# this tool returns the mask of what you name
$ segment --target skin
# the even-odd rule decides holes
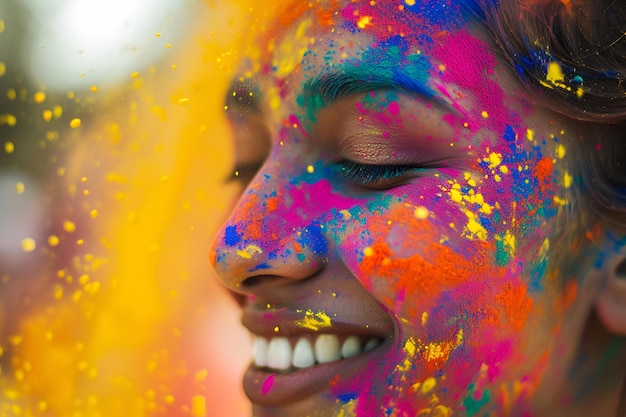
[[[625,243],[612,237],[601,221],[579,206],[576,181],[575,142],[596,134],[590,127],[547,110],[519,84],[512,70],[497,59],[484,33],[460,20],[453,4],[443,8],[414,5],[417,15],[394,6],[329,2],[291,11],[282,16],[280,28],[261,35],[254,57],[243,70],[236,93],[255,100],[230,101],[228,111],[240,152],[236,166],[246,190],[212,247],[211,260],[221,279],[230,289],[244,295],[245,312],[290,313],[296,323],[310,312],[321,312],[335,322],[377,327],[387,338],[382,356],[355,374],[343,374],[283,404],[253,404],[255,416],[513,416],[576,415],[574,410],[608,416],[616,409],[620,374],[608,372],[600,357],[615,340],[593,322],[592,307],[603,281],[599,266],[608,252]],[[325,91],[350,90],[339,97],[323,97],[315,86],[330,78],[344,82],[327,85]],[[580,343],[586,332],[594,332],[593,343]]]

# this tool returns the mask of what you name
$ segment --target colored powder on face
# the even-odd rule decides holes
[[[496,296],[496,301],[502,306],[505,317],[515,331],[520,331],[526,323],[526,321],[532,310],[533,304],[532,298],[529,297],[527,293],[526,286],[522,283],[515,285],[507,283],[504,287],[501,293]]]
[[[274,382],[274,374],[270,374],[265,380],[263,383],[262,388],[261,390],[263,395],[267,395],[267,394],[270,390]]]
[[[359,78],[370,75],[372,79],[391,80],[397,85],[408,90],[422,94],[428,97],[433,96],[433,92],[426,85],[431,67],[430,63],[424,55],[414,53],[412,44],[405,38],[398,36],[394,36],[383,41],[364,51],[359,60],[349,60],[351,71]]]
[[[351,401],[355,400],[358,398],[358,394],[354,392],[348,392],[350,393],[339,394],[337,397],[337,399],[341,401],[343,403],[347,403]]]
[[[393,101],[389,103],[388,107],[387,107],[390,114],[394,116],[397,116],[400,112],[400,106],[398,102],[397,101]]]
[[[302,319],[297,321],[296,323],[298,326],[316,331],[318,331],[323,328],[328,328],[332,326],[332,322],[330,317],[326,313],[322,311],[314,312],[311,310],[305,311],[305,317]]]
[[[228,226],[225,228],[224,235],[224,241],[225,245],[230,246],[234,246],[238,244],[241,240],[241,236],[237,234],[236,226]]]
[[[496,60],[488,45],[466,31],[461,31],[451,35],[438,45],[432,52],[433,56],[442,62],[445,66],[445,70],[441,75],[441,79],[473,93],[476,102],[475,115],[476,122],[480,124],[482,118],[481,113],[486,110],[489,122],[495,126],[498,132],[503,132],[507,124],[508,119],[504,102],[504,94],[500,86],[492,77],[495,71]]]
[[[358,31],[372,34],[377,40],[382,41],[392,36],[398,35],[417,38],[420,43],[413,46],[422,47],[432,42],[434,37],[438,34],[453,30],[462,24],[462,17],[458,3],[447,0],[433,1],[416,1],[411,5],[407,4],[399,8],[396,2],[372,2],[364,0],[351,2],[341,11],[341,15],[344,20],[344,28],[352,32]]]
[[[535,174],[540,184],[546,184],[550,182],[552,178],[553,174],[553,164],[551,158],[545,157],[538,161],[535,167]]]
[[[476,397],[476,393],[474,391],[474,384],[471,384],[468,390],[469,392],[466,398],[464,399],[463,404],[465,406],[467,415],[469,417],[476,415],[484,405],[488,403],[490,399],[490,395],[488,390],[483,391],[482,396]]]
[[[319,256],[326,255],[328,250],[327,245],[326,238],[323,234],[319,223],[315,222],[305,228],[305,229],[299,238],[298,243],[307,248],[315,254]]]
[[[411,235],[406,237],[407,244],[420,241],[423,248],[419,252],[406,257],[397,257],[386,241],[375,241],[367,252],[370,256],[365,256],[359,265],[360,273],[367,288],[380,287],[375,281],[384,279],[389,284],[389,293],[394,295],[389,308],[399,301],[398,297],[401,293],[406,300],[421,300],[423,311],[443,292],[478,277],[489,276],[496,280],[501,274],[500,269],[487,259],[477,260],[479,256],[487,256],[492,253],[493,244],[476,240],[472,244],[472,255],[467,257],[462,254],[456,253],[449,247],[440,243],[440,231],[430,222],[417,219],[410,209],[389,213],[379,221],[373,220],[368,222],[369,231],[374,235],[385,236],[388,229],[387,219],[392,219],[394,223],[406,225],[407,230],[411,230]],[[419,316],[407,318],[417,323],[421,321],[421,312]],[[414,271],[421,271],[417,275]]]

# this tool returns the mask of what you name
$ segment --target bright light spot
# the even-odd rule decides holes
[[[57,0],[53,2],[43,2],[39,0],[23,0],[22,4],[31,18],[29,30],[30,36],[24,40],[26,47],[26,66],[34,82],[41,83],[54,90],[87,89],[94,85],[102,87],[119,83],[139,67],[146,67],[157,60],[167,51],[164,40],[170,42],[178,40],[198,12],[196,3],[188,0],[164,0],[157,2],[146,0],[109,0],[105,2],[98,0]]]

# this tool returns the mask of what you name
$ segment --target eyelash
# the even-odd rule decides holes
[[[425,169],[422,167],[406,164],[386,165],[364,164],[346,160],[338,162],[338,167],[342,176],[347,180],[368,188],[390,188],[394,186],[401,185],[402,180],[406,179],[409,174],[417,174]]]

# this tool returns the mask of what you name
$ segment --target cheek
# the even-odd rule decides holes
[[[421,190],[435,190],[428,194],[387,196],[386,204],[372,202],[346,211],[347,216],[339,221],[343,227],[331,228],[345,264],[375,298],[412,328],[427,339],[455,338],[461,321],[471,328],[474,337],[484,336],[491,341],[520,332],[534,306],[529,287],[533,283],[524,275],[525,257],[532,251],[534,259],[538,259],[531,275],[545,277],[545,271],[541,271],[540,249],[543,236],[532,239],[539,245],[518,242],[520,237],[511,231],[512,215],[500,217],[497,223],[493,218],[495,209],[487,214],[481,213],[482,197],[469,208],[468,198],[457,201],[451,179],[438,179]],[[532,227],[534,234],[542,235],[541,228]],[[487,194],[483,200],[493,200],[493,195]]]
[[[459,208],[441,198],[437,201],[418,200],[417,204],[397,199],[383,212],[362,214],[359,219],[351,219],[352,229],[344,231],[339,247],[346,264],[369,291],[384,305],[403,319],[415,323],[421,323],[423,313],[430,310],[441,301],[444,296],[459,288],[472,284],[478,289],[478,285],[490,285],[489,281],[498,279],[506,274],[505,269],[494,262],[495,246],[468,234],[466,226],[469,217]]]

